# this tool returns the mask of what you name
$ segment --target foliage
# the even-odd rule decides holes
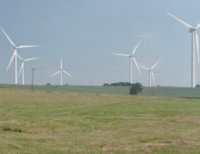
[[[46,86],[51,86],[51,84],[50,83],[46,83]]]
[[[198,84],[194,87],[199,88],[200,88],[200,84]]]
[[[142,92],[143,88],[142,84],[138,83],[136,83],[132,84],[132,85],[129,92],[130,95],[136,95],[141,92]]]
[[[131,83],[127,82],[118,82],[114,83],[110,83],[112,84],[105,83],[104,86],[131,86]]]
[[[110,84],[106,83],[104,83],[103,86],[110,86]]]
[[[5,131],[9,131],[21,133],[23,131],[19,128],[11,128],[7,126],[1,128],[3,129],[1,130]]]

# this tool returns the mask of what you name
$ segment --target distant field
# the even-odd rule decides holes
[[[173,93],[175,96],[188,97],[190,96],[197,97],[198,90],[192,95],[192,91],[188,94],[184,94],[188,89],[183,89],[175,94],[172,90],[163,92],[157,88],[153,91],[149,89],[145,89],[143,95],[149,95],[155,93],[161,95],[166,95],[164,97],[152,96],[131,96],[125,95],[125,89],[121,89],[124,93],[114,90],[112,95],[110,89],[105,93],[102,88],[96,87],[91,92],[91,87],[87,88],[86,87],[80,88],[78,93],[76,87],[72,93],[74,87],[67,87],[63,89],[56,90],[44,89],[35,87],[43,90],[36,90],[33,92],[27,87],[23,89],[18,87],[0,87],[0,153],[11,154],[23,153],[34,154],[63,154],[78,153],[82,154],[87,153],[113,153],[122,154],[127,153],[134,154],[166,154],[170,153],[181,154],[200,153],[200,99],[193,99],[170,97],[166,97],[168,95]],[[119,92],[120,95],[115,95]]]
[[[103,94],[122,95],[129,95],[129,87],[121,87],[93,86],[34,86],[34,90],[54,91],[72,92],[83,93],[88,93]],[[142,93],[138,95],[147,96],[156,96],[175,97],[179,97],[196,98],[200,98],[200,88],[192,88],[172,87],[151,87],[153,88],[144,87],[144,89]],[[11,86],[1,85],[0,88],[9,88],[26,89],[30,89],[31,91],[31,86]]]

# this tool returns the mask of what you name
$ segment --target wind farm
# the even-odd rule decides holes
[[[139,56],[138,55],[137,61],[135,54],[142,55],[148,52],[144,49],[145,47],[145,43],[147,43],[147,40],[145,38],[152,37],[147,34],[142,35],[140,36],[144,37],[137,42],[133,49],[130,53],[125,52],[122,50],[124,52],[113,52],[112,54],[116,56],[127,58],[129,62],[129,66],[126,70],[126,74],[128,73],[129,79],[128,81],[131,85],[135,82],[139,82],[144,83],[144,75],[141,74],[141,72],[140,67],[144,70],[149,72],[149,84],[144,86],[150,87],[161,85],[162,87],[162,83],[157,82],[155,86],[154,72],[153,74],[154,67],[155,68],[158,64],[158,62],[153,65],[152,67],[147,67],[139,64],[141,63],[145,63],[147,59],[147,57],[144,61],[143,57]],[[34,61],[39,59],[39,57],[31,58],[22,58],[20,53],[19,55],[18,51],[19,49],[34,48],[35,48],[36,51],[38,47],[42,48],[41,47],[40,45],[16,45],[14,42],[7,33],[4,28],[0,27],[0,29],[3,35],[6,39],[10,46],[12,51],[12,55],[7,66],[6,70],[7,72],[10,68],[12,63],[14,63],[14,84],[17,85],[19,84],[19,78],[21,75],[21,84],[25,86],[25,72],[24,63],[30,61]],[[172,14],[168,12],[167,11],[167,15],[183,25],[187,28],[191,34],[191,54],[190,81],[190,88],[194,88],[199,85],[198,84],[198,75],[199,53],[199,46],[198,29],[200,28],[200,24],[196,24],[198,25],[196,27],[192,26],[181,19]],[[63,69],[62,57],[61,56],[60,62],[60,66],[59,70],[49,76],[53,77],[57,75],[60,75],[60,86],[63,86],[63,74],[64,74],[71,78],[72,77],[70,73]],[[121,82],[125,82],[128,80],[126,79],[122,79]],[[161,67],[160,65],[160,70],[157,71],[157,74],[161,72]],[[48,70],[50,68],[41,68],[44,70]],[[173,85],[168,86],[173,88]],[[141,46],[141,44],[142,40],[143,39],[143,42]],[[101,83],[102,85],[107,82]],[[140,63],[138,64],[138,58]],[[72,71],[76,71],[75,69],[73,70],[72,68]],[[25,52],[26,54],[29,52]],[[43,83],[44,85],[47,83]],[[21,64],[18,63],[21,62]],[[89,77],[88,74],[87,77]],[[77,85],[76,82],[75,85]],[[136,51],[139,50],[141,51]],[[8,83],[3,83],[6,84]]]
[[[20,49],[33,48],[40,47],[40,45],[19,45],[17,46],[2,27],[0,27],[0,29],[2,33],[9,43],[11,47],[12,52],[13,52],[6,70],[8,71],[8,70],[13,62],[14,60],[14,84],[17,85],[18,83],[18,79],[21,74],[22,78],[22,85],[24,85],[25,84],[24,79],[24,62],[37,59],[39,58],[27,59],[22,59],[17,50]],[[192,36],[192,41],[191,62],[191,88],[195,88],[197,84],[196,81],[196,65],[197,67],[196,59],[197,59],[199,64],[199,41],[197,32],[198,28],[199,30],[200,24],[197,24],[196,28],[192,26],[180,19],[170,13],[166,14],[171,17],[188,28]],[[131,53],[128,54],[123,52],[113,52],[112,54],[114,55],[123,57],[128,58],[129,62],[129,81],[131,85],[133,82],[138,82],[137,79],[134,80],[133,71],[137,74],[133,69],[133,63],[134,63],[137,70],[140,75],[141,75],[141,73],[139,65],[135,57],[135,54],[138,49],[139,48],[142,41],[143,40],[139,40],[139,41],[135,46]],[[51,75],[51,77],[60,74],[60,84],[62,87],[63,83],[63,74],[67,75],[67,76],[71,77],[71,74],[64,70],[62,64],[62,59],[61,57],[60,66],[60,70]],[[154,76],[152,70],[149,68],[141,66],[141,68],[142,68],[149,71],[150,72],[149,79],[149,84],[150,88],[152,86],[152,82],[154,82]],[[20,70],[18,70],[18,59],[22,62],[20,68]],[[145,46],[145,43],[143,43],[143,46]],[[145,51],[141,51],[139,52],[143,52]]]
[[[63,154],[85,154],[90,153],[115,154],[181,154],[200,153],[200,139],[199,135],[200,115],[200,92],[199,41],[200,15],[199,2],[185,1],[161,1],[157,0],[149,1],[108,1],[104,0],[98,1],[50,1],[46,0],[40,1],[25,1],[5,1],[0,6],[0,108],[0,153],[5,154],[25,153],[30,154],[42,153]]]
[[[14,59],[14,78],[15,84],[18,84],[18,58],[19,54],[18,54],[17,50],[20,49],[30,48],[39,47],[38,45],[18,45],[18,46],[13,42],[5,31],[1,26],[0,28],[2,32],[5,36],[9,43],[10,43],[12,51],[13,51],[13,53],[10,60],[8,65],[7,68],[7,72],[8,70],[9,69],[11,64],[13,61]]]

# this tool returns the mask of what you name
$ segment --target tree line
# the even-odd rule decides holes
[[[114,83],[109,83],[111,84],[106,83],[102,86],[125,86],[130,87],[129,92],[130,95],[137,95],[137,94],[142,92],[143,90],[143,85],[140,83],[132,83],[132,84],[129,82],[118,82]]]

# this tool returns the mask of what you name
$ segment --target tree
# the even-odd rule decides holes
[[[107,83],[104,83],[103,87],[104,86],[111,86]]]
[[[46,83],[46,86],[51,86],[51,84],[50,83]]]
[[[117,82],[113,83],[110,83],[112,84],[106,83],[105,82],[103,86],[131,86],[131,83],[127,82]]]
[[[138,83],[135,83],[131,85],[129,92],[130,95],[136,95],[140,92],[142,92],[143,88],[142,84]]]
[[[198,84],[194,87],[199,88],[200,88],[200,84]]]

